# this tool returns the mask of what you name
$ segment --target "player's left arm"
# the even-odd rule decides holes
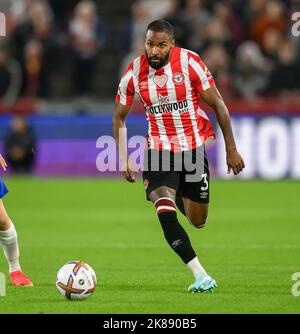
[[[228,174],[233,170],[234,174],[236,175],[242,171],[245,166],[243,159],[237,150],[233,134],[229,112],[227,108],[221,95],[218,90],[215,86],[211,86],[210,88],[200,93],[201,97],[206,104],[213,108],[216,114],[217,120],[220,127],[222,131],[225,143],[226,149],[227,158]]]

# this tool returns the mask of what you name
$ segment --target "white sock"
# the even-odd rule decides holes
[[[9,272],[12,272],[17,270],[21,270],[19,263],[19,249],[18,245],[17,234],[14,226],[12,222],[10,221],[11,224],[8,230],[4,231],[0,231],[0,244],[2,247],[4,251],[5,256],[9,265]]]
[[[197,257],[195,257],[195,258],[188,262],[187,265],[191,270],[193,274],[196,279],[200,277],[199,276],[203,277],[204,276],[208,276],[205,270],[200,263]]]

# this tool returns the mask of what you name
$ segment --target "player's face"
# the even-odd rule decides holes
[[[145,50],[148,61],[151,67],[155,69],[158,69],[164,66],[168,63],[171,49],[174,45],[174,41],[167,32],[157,32],[148,30],[145,39]]]

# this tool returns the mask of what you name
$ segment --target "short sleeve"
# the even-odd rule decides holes
[[[213,86],[215,86],[215,82],[213,77],[207,67],[204,63],[199,56],[193,53],[190,57],[189,60],[189,64],[190,78],[192,83],[198,92],[201,92],[206,90]]]
[[[123,75],[119,84],[118,89],[116,96],[116,102],[118,102],[122,104],[123,105],[128,106],[132,105],[135,93],[135,91],[133,81],[133,73],[132,68],[133,70],[133,64],[131,63],[127,68]]]

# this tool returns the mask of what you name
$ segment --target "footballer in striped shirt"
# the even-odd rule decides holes
[[[135,182],[135,171],[134,162],[128,160],[125,138],[122,134],[126,127],[125,120],[131,108],[136,93],[143,104],[148,122],[147,149],[144,162],[143,179],[147,197],[154,205],[167,242],[192,272],[195,280],[188,288],[189,293],[212,291],[217,285],[215,280],[209,275],[201,264],[184,229],[178,221],[176,207],[184,214],[190,224],[197,228],[202,228],[206,223],[209,204],[209,168],[205,150],[205,143],[208,137],[216,137],[211,124],[205,113],[200,107],[201,100],[214,109],[225,140],[227,158],[228,174],[232,171],[235,175],[241,172],[245,166],[243,159],[237,150],[233,134],[228,110],[217,88],[210,72],[197,53],[175,46],[173,25],[164,20],[155,20],[148,25],[145,36],[145,53],[132,61],[127,68],[120,82],[116,98],[116,105],[113,120],[113,133],[121,156],[126,159],[125,167],[122,172],[123,176],[130,182]]]

